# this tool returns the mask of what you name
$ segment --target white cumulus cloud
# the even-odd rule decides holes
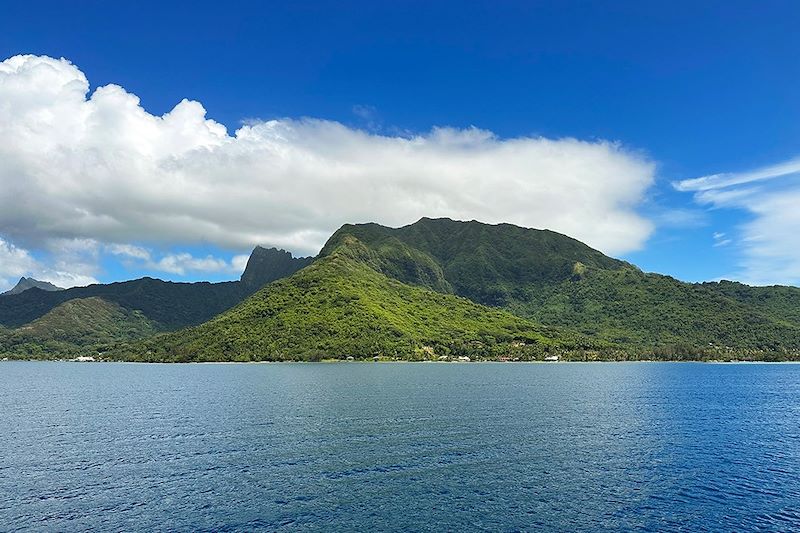
[[[152,262],[148,251],[124,243],[136,242],[172,246],[199,243],[240,250],[259,244],[278,246],[304,255],[316,253],[327,238],[342,223],[373,221],[390,225],[405,225],[425,216],[513,223],[529,227],[549,228],[575,237],[608,253],[619,254],[640,248],[652,231],[652,223],[636,211],[654,179],[654,163],[614,142],[526,137],[503,139],[481,129],[436,128],[426,133],[409,136],[386,136],[350,128],[340,123],[317,119],[252,121],[230,134],[223,125],[206,118],[206,111],[199,102],[183,100],[162,117],[148,113],[135,95],[114,84],[91,90],[86,76],[68,60],[26,55],[0,61],[0,234],[31,249],[55,240],[102,243],[104,252]],[[214,258],[189,258],[177,255],[156,260],[164,270],[176,273],[222,267]]]
[[[76,286],[82,286],[98,282],[91,274],[94,267],[92,263],[89,267],[80,257],[81,253],[76,251],[77,245],[73,242],[67,242],[53,241],[48,243],[53,249],[53,255],[55,259],[53,266],[45,266],[28,251],[0,237],[0,293],[14,286],[21,276],[29,276],[42,281],[48,281],[60,287],[66,288]]]
[[[241,262],[237,259],[241,256],[236,256],[233,261],[229,263],[223,259],[214,257],[210,255],[203,257],[195,257],[191,254],[185,253],[168,254],[157,261],[148,261],[146,264],[147,268],[175,274],[183,275],[189,272],[221,272],[240,273],[244,270],[239,268]]]
[[[151,258],[151,253],[148,249],[138,246],[130,244],[111,243],[106,246],[106,250],[113,255],[131,259],[136,259],[145,261],[149,261]]]
[[[16,283],[16,279],[30,272],[37,264],[35,260],[28,251],[20,248],[0,238],[0,292],[4,291],[12,286],[12,281]]]
[[[154,259],[154,254],[150,249],[136,245],[113,243],[105,246],[105,249],[114,256],[121,257],[128,262],[130,266],[180,275],[184,275],[188,272],[225,273],[242,273],[245,267],[250,255],[235,255],[230,261],[210,255],[203,257],[196,257],[187,252],[165,254],[159,259]]]

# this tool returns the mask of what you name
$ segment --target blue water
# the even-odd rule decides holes
[[[5,530],[451,530],[717,530],[800,529],[800,365],[621,364],[356,364],[164,365],[0,362],[0,529]]]

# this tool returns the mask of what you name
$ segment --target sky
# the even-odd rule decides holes
[[[562,232],[641,267],[689,281],[732,279],[754,284],[800,284],[800,5],[796,2],[462,2],[8,2],[0,4],[0,291],[25,275],[67,286],[151,276],[180,281],[237,279],[254,245],[275,246],[300,255],[314,255],[341,224],[372,221],[399,227],[425,216],[512,223]]]

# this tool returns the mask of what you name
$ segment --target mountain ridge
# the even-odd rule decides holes
[[[491,357],[510,350],[520,358],[534,358],[566,347],[585,349],[595,348],[589,339],[553,328],[543,327],[499,309],[492,309],[463,298],[400,282],[379,272],[363,261],[363,244],[349,236],[334,250],[289,277],[267,285],[238,305],[200,326],[158,336],[112,353],[113,358],[164,361],[219,361],[314,360],[352,356],[359,358],[382,357],[408,359],[423,359],[441,357]]]
[[[537,230],[511,225],[424,218],[396,229],[373,223],[343,225],[331,236],[316,258],[294,258],[287,252],[256,247],[239,282],[177,284],[149,278],[48,294],[35,288],[0,300],[0,326],[18,327],[42,316],[69,297],[99,297],[130,311],[139,311],[163,334],[144,340],[118,334],[116,357],[153,360],[213,360],[215,356],[225,360],[314,359],[326,356],[383,356],[417,358],[429,347],[433,354],[471,353],[478,358],[543,358],[546,346],[567,358],[584,359],[800,359],[800,289],[792,287],[753,287],[731,282],[689,284],[664,275],[644,272],[634,265],[606,255],[570,237],[547,230]],[[509,333],[507,326],[538,334],[537,341],[529,343]]]
[[[415,223],[397,228],[391,228],[372,223],[360,225],[346,224],[333,234],[320,253],[323,257],[344,235],[351,234],[368,246],[379,248],[396,239],[412,249],[423,253],[433,260],[441,271],[443,278],[455,293],[483,304],[501,306],[509,301],[521,285],[533,287],[562,280],[574,275],[577,263],[584,269],[595,268],[614,269],[634,266],[623,261],[611,258],[575,239],[553,231],[525,228],[511,224],[488,224],[476,221],[457,221],[445,218],[436,219],[424,217]],[[402,281],[427,285],[409,277]]]
[[[146,276],[134,280],[92,285],[51,292],[35,288],[0,299],[0,324],[9,327],[18,327],[38,318],[64,302],[78,298],[102,297],[127,309],[142,311],[164,331],[201,323],[237,303],[263,285],[301,268],[310,262],[310,258],[293,258],[290,253],[276,248],[264,248],[259,246],[255,248],[242,275],[243,280],[213,283],[207,281],[190,283],[166,281]],[[255,255],[257,260],[251,262]]]
[[[64,289],[46,281],[42,281],[26,277],[23,276],[13,288],[7,291],[0,293],[0,296],[9,296],[22,293],[27,290],[34,288],[45,291],[55,292],[64,290]]]
[[[507,224],[489,224],[424,218],[416,223],[398,228],[387,228],[376,224],[344,225],[329,239],[320,256],[349,236],[358,237],[376,256],[371,261],[380,271],[401,281],[442,291],[441,286],[451,287],[453,293],[483,304],[503,308],[517,315],[543,324],[564,327],[614,343],[625,344],[654,355],[680,352],[727,352],[729,348],[759,352],[792,353],[800,349],[800,289],[791,287],[755,288],[740,284],[690,284],[665,275],[644,272],[634,265],[605,255],[572,238],[547,230],[534,230]],[[441,271],[443,280],[438,287],[414,276],[396,275],[396,257],[407,259],[419,253]],[[404,268],[399,272],[406,273],[414,269]]]

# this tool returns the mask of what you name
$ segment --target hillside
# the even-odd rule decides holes
[[[660,357],[727,355],[735,351],[759,354],[791,355],[800,351],[800,289],[788,287],[750,287],[740,284],[688,284],[663,275],[643,273],[633,265],[608,257],[573,239],[554,232],[521,228],[509,224],[491,225],[474,222],[458,222],[446,219],[422,219],[416,223],[400,228],[388,228],[375,224],[345,225],[333,235],[321,252],[322,257],[350,235],[363,241],[369,250],[361,253],[373,268],[400,281],[426,287],[444,293],[454,293],[484,304],[505,308],[517,315],[541,323],[576,330],[599,339],[627,346],[630,351]]]
[[[0,354],[7,356],[44,358],[55,357],[61,358],[79,355],[96,355],[121,341],[140,339],[153,335],[157,330],[155,324],[136,311],[130,311],[115,304],[96,297],[81,299],[73,299],[58,306],[31,323],[14,330],[0,330]]]
[[[787,286],[749,286],[741,283],[728,281],[701,284],[708,289],[761,311],[778,319],[787,321],[796,324],[800,324],[800,288]]]
[[[529,301],[515,304],[512,309],[515,313],[543,323],[574,328],[590,336],[649,351],[653,354],[669,358],[694,354],[700,350],[733,354],[751,351],[775,353],[800,350],[800,324],[783,320],[766,310],[729,297],[722,292],[701,284],[688,284],[660,274],[646,274],[632,268],[616,271],[589,271],[582,279],[569,280],[530,295]]]
[[[416,223],[399,228],[389,228],[375,224],[345,225],[332,236],[319,255],[324,256],[337,246],[347,234],[356,237],[382,258],[373,262],[381,271],[404,282],[422,285],[441,292],[449,291],[485,305],[504,306],[526,295],[525,291],[560,282],[573,276],[576,268],[618,269],[631,265],[607,256],[574,239],[552,231],[523,228],[509,224],[488,225],[474,221],[464,222],[442,219],[423,218]]]
[[[115,357],[131,359],[183,361],[224,360],[315,360],[323,358],[366,357],[377,356],[413,359],[461,355],[488,357],[513,353],[525,358],[539,357],[552,350],[590,348],[594,342],[553,328],[545,328],[505,312],[485,307],[465,299],[401,283],[378,272],[361,260],[367,250],[357,239],[350,237],[342,239],[337,249],[329,249],[326,256],[288,278],[270,284],[234,308],[200,326],[161,336],[116,352]]]
[[[116,283],[92,285],[54,292],[49,292],[33,288],[18,294],[0,298],[0,324],[10,328],[19,327],[41,317],[68,300],[98,297],[132,311],[139,311],[160,330],[173,330],[202,323],[239,302],[265,284],[295,272],[309,263],[311,258],[294,258],[286,251],[257,247],[251,255],[241,281],[216,283],[177,283],[148,278]]]
[[[240,282],[212,283],[174,283],[146,278],[134,281],[49,292],[34,288],[0,299],[0,326],[19,328],[0,332],[6,347],[26,346],[29,353],[49,354],[92,346],[115,345],[114,357],[141,360],[260,360],[382,356],[414,359],[456,354],[492,358],[501,357],[539,358],[555,350],[566,358],[759,359],[800,359],[800,289],[789,287],[753,287],[731,282],[689,284],[664,275],[645,273],[628,263],[609,257],[569,237],[550,231],[440,219],[424,219],[403,228],[388,228],[376,224],[346,225],[333,234],[317,258],[293,258],[288,252],[255,248]],[[95,310],[98,315],[121,323],[116,327],[87,313],[76,314],[72,338],[61,328],[36,327],[38,321],[57,322],[65,302],[99,299],[119,312]],[[175,332],[139,342],[149,332]],[[21,325],[39,333],[22,335]]]

